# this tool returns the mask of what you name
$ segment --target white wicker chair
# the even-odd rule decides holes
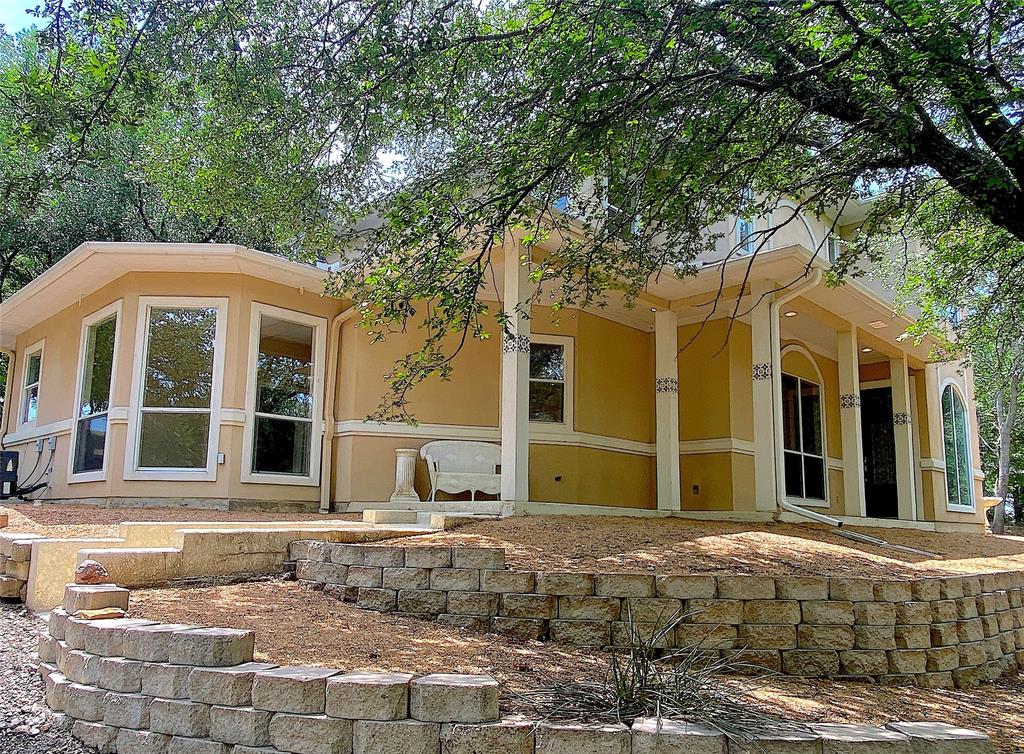
[[[500,493],[501,485],[500,465],[501,459],[501,445],[473,441],[439,440],[426,443],[420,450],[420,456],[426,461],[431,483],[430,501],[434,503],[437,490],[452,493],[470,491],[473,502],[477,493],[496,495]]]

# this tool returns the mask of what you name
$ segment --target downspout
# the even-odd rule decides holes
[[[773,416],[776,493],[776,501],[779,508],[792,512],[816,521],[838,527],[843,523],[837,519],[815,512],[788,502],[785,493],[785,478],[782,471],[784,467],[782,425],[781,351],[780,308],[791,300],[820,285],[823,275],[821,268],[816,268],[811,271],[811,278],[794,288],[788,290],[769,304],[769,320],[772,343],[771,354],[771,373],[773,377]]]
[[[324,426],[321,457],[320,480],[320,496],[319,513],[330,513],[332,484],[333,442],[335,431],[335,422],[334,409],[337,379],[341,326],[357,313],[357,308],[351,307],[336,315],[332,320],[329,328],[326,364]]]
[[[3,448],[3,439],[6,434],[11,410],[11,402],[13,395],[13,383],[15,368],[16,352],[12,349],[0,348],[0,353],[6,354],[8,358],[7,373],[5,381],[3,411],[0,420],[0,448]]]

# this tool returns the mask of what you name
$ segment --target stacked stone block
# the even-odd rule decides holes
[[[121,604],[124,590],[68,586],[65,606],[50,613],[48,632],[40,640],[40,672],[45,680],[47,705],[73,719],[71,735],[103,754],[476,754],[568,754],[585,751],[591,754],[736,754],[802,751],[811,754],[940,751],[950,754],[990,754],[993,746],[986,735],[938,723],[893,723],[885,729],[852,725],[821,725],[744,744],[728,740],[721,732],[704,726],[661,719],[637,719],[630,725],[532,721],[520,718],[499,719],[499,683],[487,676],[436,674],[418,677],[402,673],[343,673],[325,668],[281,667],[253,661],[253,632],[121,619],[86,621],[70,617],[66,608],[87,603],[107,607]],[[646,589],[638,580],[628,579],[629,589]],[[604,590],[623,589],[606,580]],[[565,595],[600,598],[607,595]]]
[[[648,638],[676,615],[683,621],[660,639],[666,649],[702,644],[708,651],[721,653],[744,665],[760,666],[789,675],[871,679],[879,682],[936,688],[969,687],[1018,671],[1024,663],[1024,572],[897,580],[852,578],[538,572],[507,570],[502,548],[338,544],[298,540],[289,547],[299,580],[322,585],[326,593],[362,608],[434,620],[449,626],[491,631],[526,640],[549,640],[595,647],[622,646],[630,640],[630,629]]]
[[[0,535],[0,599],[7,601],[25,601],[31,561],[32,542],[44,538],[40,535],[27,533],[8,533]]]

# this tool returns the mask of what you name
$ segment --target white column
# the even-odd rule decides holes
[[[414,504],[421,502],[419,497],[414,487],[416,461],[419,451],[415,448],[400,448],[395,450],[396,458],[396,470],[395,489],[390,498],[391,503]]]
[[[529,367],[530,331],[529,312],[531,289],[528,268],[520,262],[517,244],[506,251],[504,266],[504,307],[508,320],[502,343],[501,417],[501,499],[506,502],[527,502],[529,495]]]
[[[771,305],[774,295],[766,284],[753,285],[752,298],[754,304],[751,314],[752,349],[753,411],[755,507],[758,511],[775,511],[777,506],[777,481],[774,416],[775,394],[774,384],[777,378],[773,373],[773,353],[778,345],[774,343],[775,330],[771,322]]]
[[[678,319],[676,313],[671,311],[658,311],[655,315],[655,358],[657,494],[657,506],[659,510],[679,511],[681,507],[680,478],[678,348]]]
[[[891,388],[892,396],[897,483],[898,517],[902,520],[917,520],[915,505],[915,472],[913,466],[913,428],[910,399],[910,382],[906,355],[890,360]]]
[[[840,404],[840,418],[843,454],[844,513],[848,516],[864,516],[866,511],[864,476],[864,459],[861,414],[858,337],[856,327],[852,327],[850,331],[837,333]]]

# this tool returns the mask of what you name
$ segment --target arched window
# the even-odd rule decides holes
[[[946,385],[942,394],[943,433],[946,469],[947,505],[953,508],[974,509],[973,488],[968,435],[968,426],[967,415],[963,400],[953,385]]]

